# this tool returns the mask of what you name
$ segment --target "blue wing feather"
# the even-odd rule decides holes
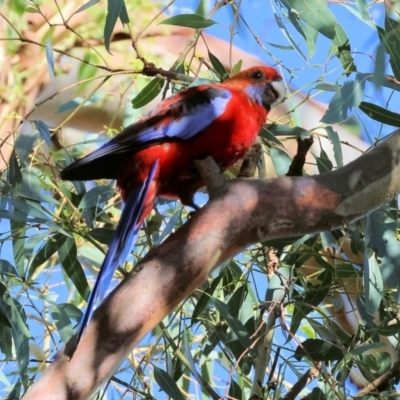
[[[136,188],[129,194],[114,236],[110,245],[109,249],[103,262],[93,289],[89,297],[86,311],[81,319],[78,331],[78,341],[80,340],[92,316],[96,304],[104,299],[107,290],[117,267],[125,262],[135,243],[140,227],[139,220],[150,185],[153,180],[158,163],[158,161],[153,164],[148,177],[141,187]]]

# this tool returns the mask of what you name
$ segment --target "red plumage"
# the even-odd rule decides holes
[[[243,71],[219,84],[202,85],[186,89],[160,103],[154,110],[136,123],[128,127],[104,146],[66,168],[61,174],[62,179],[75,180],[83,180],[105,178],[117,179],[117,184],[126,205],[113,240],[88,304],[88,309],[81,323],[80,336],[92,314],[95,301],[103,298],[114,271],[127,257],[145,217],[150,213],[156,196],[178,199],[184,204],[194,206],[193,196],[204,184],[201,177],[194,167],[193,160],[212,156],[223,171],[245,156],[266,120],[269,110],[280,94],[274,83],[281,81],[279,73],[271,68],[259,66]]]

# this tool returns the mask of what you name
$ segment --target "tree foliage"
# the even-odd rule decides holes
[[[222,79],[240,70],[247,59],[229,59],[229,50],[222,55],[207,45],[213,42],[206,29],[222,25],[232,53],[236,34],[255,44],[266,62],[279,65],[288,81],[296,85],[296,73],[309,72],[301,100],[293,93],[287,93],[287,107],[260,134],[264,158],[274,171],[260,167],[259,176],[286,175],[294,154],[286,149],[297,139],[313,135],[323,148],[309,160],[320,174],[341,167],[353,139],[343,138],[337,131],[358,129],[373,147],[400,121],[395,105],[400,87],[400,21],[396,3],[370,4],[365,1],[327,3],[322,0],[282,0],[265,7],[281,37],[272,39],[252,30],[256,2],[218,1],[212,8],[206,0],[194,2],[195,12],[172,7],[174,2],[165,5],[131,0],[86,1],[46,1],[0,0],[0,57],[5,65],[0,73],[0,129],[3,170],[0,203],[1,232],[0,287],[0,318],[1,394],[11,400],[20,398],[72,336],[121,212],[121,199],[112,182],[61,182],[58,171],[127,124],[137,119],[153,99],[191,84]],[[400,244],[398,240],[398,200],[389,198],[387,203],[360,220],[336,230],[258,243],[212,272],[208,280],[151,331],[131,353],[103,389],[109,397],[158,398],[182,398],[289,399],[300,395],[309,399],[343,399],[359,394],[359,398],[395,398],[399,372]],[[189,210],[177,203],[159,200],[152,215],[148,218],[130,259],[115,275],[116,284],[152,249],[187,221]],[[352,45],[353,32],[345,26],[343,12],[352,13],[366,32],[373,32],[379,47],[362,54]],[[313,126],[303,127],[300,104],[308,102],[316,93],[325,95],[330,103]],[[292,55],[296,62],[279,61],[284,52]],[[88,124],[93,133],[79,134],[73,128],[89,131]],[[199,55],[195,52],[205,44],[206,52]],[[200,193],[198,201],[203,204],[207,197]],[[375,60],[370,66],[364,60],[371,57]]]

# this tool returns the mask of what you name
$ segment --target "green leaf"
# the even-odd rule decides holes
[[[364,285],[366,305],[367,310],[370,315],[374,317],[378,310],[381,303],[383,292],[383,282],[379,264],[378,263],[374,254],[368,259],[367,251],[365,252],[364,259]]]
[[[26,133],[28,134],[19,135],[15,143],[15,150],[17,154],[21,164],[24,163],[32,150],[34,146],[35,141],[37,140],[39,136],[38,132],[33,131],[35,132]]]
[[[54,70],[54,57],[53,50],[51,44],[50,37],[48,36],[45,43],[45,48],[47,63],[50,77],[53,84],[55,87],[55,82],[54,77],[55,79]]]
[[[60,257],[60,261],[66,273],[71,280],[74,284],[77,290],[83,299],[87,299],[90,291],[85,275],[83,271],[82,267],[77,258],[77,250],[75,242],[73,238],[68,237],[58,250],[58,253]]]
[[[168,18],[160,23],[160,24],[180,26],[185,27],[197,29],[201,29],[209,27],[217,23],[198,14],[181,14]]]
[[[239,60],[234,66],[232,70],[232,75],[234,75],[238,74],[241,70],[242,64],[242,60]]]
[[[3,259],[0,259],[0,274],[5,275],[6,275],[9,277],[17,277],[18,275],[17,271],[13,265],[8,261]]]
[[[330,289],[333,277],[332,273],[326,269],[324,272],[319,275],[318,280],[321,282],[318,284],[313,286],[309,286],[306,291],[306,294],[300,303],[296,303],[296,306],[294,310],[291,324],[290,331],[293,335],[297,332],[303,318],[307,316],[310,312],[314,311],[317,306],[324,300]]]
[[[242,400],[243,396],[242,393],[242,389],[238,383],[233,379],[232,379],[230,384],[229,391],[229,398],[232,399]]]
[[[308,24],[322,34],[332,40],[335,38],[336,34],[335,26],[338,24],[335,17],[332,13],[327,6],[325,1],[321,0],[315,0],[311,2],[307,0],[285,0],[291,7],[297,11],[298,15],[304,22]]]
[[[178,220],[181,215],[181,209],[178,208],[176,212],[171,216],[167,224],[163,230],[156,243],[156,245],[159,245],[171,232],[176,225],[176,224]]]
[[[15,147],[11,154],[9,162],[9,167],[7,173],[7,179],[10,184],[10,185],[15,186],[18,182],[18,184],[22,183],[23,180],[21,171],[20,167],[16,158],[16,152]]]
[[[321,120],[321,122],[328,124],[344,122],[348,117],[347,112],[360,104],[363,96],[365,84],[365,79],[357,75],[354,81],[346,81],[343,85],[335,94],[329,104],[329,108],[328,109]]]
[[[278,176],[283,176],[287,173],[292,162],[292,159],[288,156],[286,152],[276,147],[271,147],[270,150],[270,156],[276,172]]]
[[[320,157],[314,155],[314,157],[316,160],[317,165],[319,173],[321,174],[325,172],[328,172],[332,170],[333,166],[332,162],[330,161],[326,153],[325,153],[322,148],[321,151]]]
[[[60,307],[55,304],[51,304],[51,314],[54,322],[60,334],[61,339],[66,344],[73,334],[73,329],[69,318],[62,307]]]
[[[270,280],[266,294],[265,298],[267,304],[283,302],[286,299],[290,298],[291,294],[287,289],[290,280],[292,276],[292,271],[290,267],[280,267]]]
[[[114,229],[106,228],[96,228],[89,231],[90,237],[91,235],[94,239],[103,244],[109,245],[115,234],[115,230]]]
[[[297,348],[295,352],[294,357],[299,361],[304,357],[309,358],[310,356],[310,360],[317,361],[332,361],[339,360],[343,359],[344,355],[343,351],[338,347],[330,343],[320,339],[307,339],[300,344]]]
[[[65,242],[68,237],[59,233],[56,234],[48,238],[36,254],[29,266],[27,273],[26,278],[28,282],[30,281],[37,268],[47,261]]]
[[[400,127],[400,115],[396,113],[392,112],[372,103],[366,102],[360,102],[359,108],[371,118],[377,121],[391,126]]]
[[[77,108],[84,102],[84,106],[88,106],[95,103],[100,101],[100,100],[104,99],[104,94],[100,94],[96,93],[86,99],[82,97],[77,97],[61,105],[55,112],[58,113],[63,113],[69,111],[71,111]]]
[[[386,207],[382,207],[370,214],[371,224],[371,230],[372,234],[370,239],[372,244],[377,251],[377,255],[381,261],[380,270],[382,275],[383,281],[388,288],[395,289],[391,294],[395,299],[396,302],[400,302],[400,294],[397,288],[400,288],[400,244],[397,238],[397,221],[393,220],[393,219],[385,208]]]
[[[219,59],[208,50],[208,56],[213,67],[219,77],[221,81],[229,77],[229,73]]]
[[[11,231],[12,235],[12,240],[14,261],[19,275],[23,277],[24,271],[25,254],[24,250],[26,231],[26,221],[10,220]]]
[[[336,92],[340,89],[340,86],[336,85],[328,84],[324,83],[320,83],[315,86],[316,89],[325,91]]]
[[[318,387],[314,387],[311,393],[310,400],[325,400],[327,399],[323,391]]]
[[[366,352],[373,350],[379,349],[379,348],[387,346],[387,344],[385,343],[369,343],[365,344],[362,344],[353,349],[349,352],[350,356],[358,356],[363,354]]]
[[[248,332],[246,328],[242,323],[242,322],[232,316],[229,311],[229,307],[225,304],[216,298],[210,298],[210,303],[213,304],[216,309],[220,312],[221,316],[225,319],[228,324],[243,346],[247,348],[251,345],[251,341]]]
[[[154,367],[154,377],[156,382],[165,393],[174,400],[185,400],[185,397],[183,396],[174,380],[163,370],[155,366]]]
[[[51,145],[51,141],[50,132],[49,128],[46,123],[40,120],[34,120],[36,121],[32,121],[36,126],[37,129],[39,133],[40,138],[45,141],[46,145],[50,147]]]
[[[278,146],[282,146],[283,148],[283,145],[275,136],[269,129],[270,126],[266,127],[267,126],[264,126],[261,131],[260,134],[261,137],[268,141],[268,142],[277,144]]]
[[[198,320],[200,316],[201,316],[214,292],[219,284],[225,273],[225,269],[215,278],[209,286],[199,298],[195,307],[192,314],[192,324],[199,321]]]
[[[97,186],[86,192],[78,206],[79,209],[83,209],[92,207],[97,206],[106,202],[114,195],[114,191],[111,186]]]
[[[12,346],[12,332],[11,325],[6,316],[3,312],[0,311],[0,350],[4,355],[7,362],[13,355]]]
[[[104,29],[104,42],[106,50],[110,53],[110,42],[113,31],[118,18],[122,16],[121,20],[123,24],[126,17],[126,10],[124,0],[108,0],[108,10],[106,18],[106,21]]]
[[[336,32],[336,36],[332,42],[332,45],[340,60],[345,71],[350,72],[357,71],[353,58],[351,54],[351,49],[348,37],[342,27],[338,23],[335,27]],[[349,73],[346,74],[349,75]]]
[[[79,13],[98,3],[101,0],[89,0],[88,2],[83,5],[77,10],[73,13],[75,14]]]
[[[340,139],[338,133],[330,126],[326,126],[325,129],[328,135],[329,140],[330,140],[333,145],[334,155],[336,163],[338,167],[342,167],[343,165],[343,160],[342,149]]]
[[[368,7],[366,0],[356,0],[356,4],[361,15],[363,20],[365,21],[369,21],[370,19],[370,17]]]
[[[134,109],[140,108],[147,104],[155,98],[161,91],[164,85],[164,80],[160,78],[153,78],[141,91],[131,102]]]
[[[386,14],[385,21],[385,29],[384,38],[381,38],[381,42],[383,40],[386,46],[386,50],[390,57],[389,61],[396,79],[400,81],[400,22],[392,19]]]
[[[301,56],[304,60],[308,60],[307,59],[302,51],[290,34],[290,33],[285,26],[282,21],[280,17],[280,16],[275,13],[274,12],[275,19],[277,23],[277,24],[281,31],[284,37],[288,40]]]
[[[375,87],[379,89],[384,83],[385,79],[384,77],[386,66],[386,61],[385,57],[386,49],[385,42],[380,42],[382,43],[378,46],[375,58],[375,64],[374,71],[372,79],[373,84],[374,83]]]
[[[20,303],[15,299],[11,295],[5,286],[0,282],[0,310],[6,317],[11,326],[13,331],[13,335],[22,335],[27,338],[31,338],[32,336],[26,324],[26,315]]]
[[[299,126],[291,127],[287,125],[271,124],[272,125],[268,125],[266,129],[271,133],[276,136],[290,136],[299,137],[302,139],[312,136],[311,132]]]

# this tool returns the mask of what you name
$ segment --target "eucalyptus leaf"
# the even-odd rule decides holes
[[[154,367],[154,376],[155,380],[160,387],[168,396],[174,400],[185,400],[185,397],[183,396],[174,380],[163,370],[155,366]]]
[[[164,80],[160,78],[153,78],[141,91],[131,102],[134,109],[140,108],[152,101],[155,97],[156,98],[161,91],[164,85]]]
[[[321,120],[321,122],[328,124],[344,122],[348,117],[348,110],[349,110],[360,105],[363,96],[365,84],[365,79],[358,74],[354,80],[346,81],[343,85],[335,94],[329,104],[328,109]]]
[[[360,102],[359,108],[371,118],[377,121],[391,126],[400,127],[400,115],[383,108],[375,104],[367,102]]]
[[[180,15],[173,16],[162,21],[160,24],[168,25],[172,25],[185,27],[197,29],[201,29],[209,27],[217,23],[198,14],[182,14]]]

